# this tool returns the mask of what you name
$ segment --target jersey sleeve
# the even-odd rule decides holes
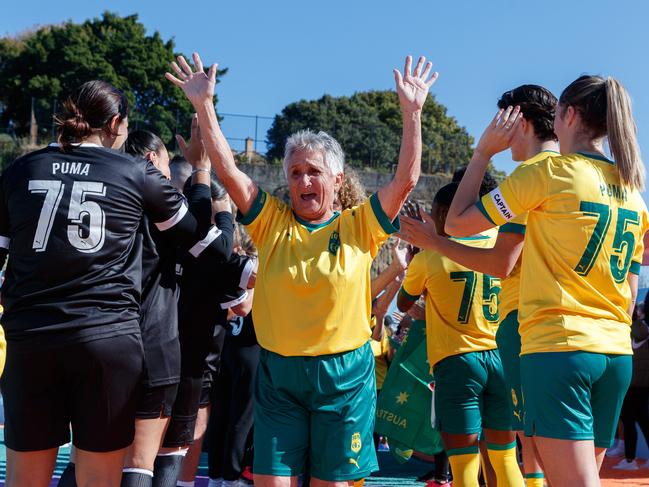
[[[145,213],[161,232],[167,231],[179,224],[188,213],[188,207],[184,198],[171,184],[153,164],[149,162],[145,165],[144,172],[144,178],[142,188],[143,205]]]
[[[517,216],[510,221],[500,226],[498,230],[499,233],[510,233],[522,235],[525,235],[526,229],[528,212],[522,214]]]
[[[400,230],[400,226],[398,216],[394,221],[390,221],[383,209],[377,194],[373,193],[367,200],[357,207],[345,211],[344,216],[351,224],[353,233],[360,247],[369,249],[370,253],[374,257],[383,243],[388,239],[390,235]]]
[[[496,226],[501,226],[518,216],[539,206],[544,202],[548,195],[548,188],[551,177],[549,173],[549,163],[552,158],[548,158],[532,164],[522,165],[516,168],[510,176],[499,186],[481,198],[476,205],[488,220]]]
[[[242,303],[249,296],[246,289],[251,270],[254,265],[254,260],[246,256],[233,255],[224,267],[221,275],[222,283],[223,293],[219,298],[219,304],[222,309],[227,309]]]
[[[408,267],[402,286],[399,293],[413,302],[417,301],[426,288],[426,282],[428,275],[426,252],[420,252],[414,256]]]
[[[268,194],[259,187],[258,192],[252,205],[248,212],[244,215],[239,212],[237,215],[237,221],[246,226],[246,230],[255,244],[259,247],[263,244],[280,222],[288,217],[290,210],[288,206],[278,199]]]

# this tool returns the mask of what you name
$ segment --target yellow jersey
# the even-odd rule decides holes
[[[622,188],[614,162],[599,156],[574,153],[563,156],[550,155],[536,162],[520,166],[497,188],[481,199],[477,206],[494,225],[501,225],[521,214],[529,211],[522,263],[519,308],[519,318],[522,343],[522,354],[579,350],[599,353],[632,354],[629,330],[631,319],[627,312],[632,294],[626,279],[629,272],[639,273],[643,252],[643,236],[649,227],[647,208],[639,192]]]
[[[520,285],[520,278],[522,258],[519,258],[508,278],[502,280],[501,285],[499,312],[501,320],[506,318],[511,312],[517,310],[519,305]],[[525,235],[527,220],[527,211],[517,216],[510,221],[499,227],[499,233],[513,233]],[[544,159],[551,155],[561,155],[555,151],[546,150],[541,152],[521,163],[521,166],[534,163]]]
[[[385,329],[383,337],[381,341],[371,340],[371,346],[375,361],[375,369],[376,385],[377,391],[381,389],[387,375],[389,365],[388,362],[389,352],[390,348],[389,333],[387,329]]]
[[[364,345],[371,337],[370,321],[371,307],[370,272],[372,261],[378,250],[391,233],[398,231],[398,219],[391,223],[382,208],[378,196],[374,194],[359,206],[345,210],[323,224],[313,225],[299,219],[287,204],[259,189],[255,201],[247,214],[238,218],[246,226],[249,234],[258,249],[259,261],[252,312],[258,341],[263,348],[284,356],[315,356],[349,351]]]
[[[499,321],[498,304],[498,297],[500,290],[500,279],[468,269],[440,254],[429,250],[425,250],[415,255],[409,266],[400,293],[408,299],[415,301],[426,290],[426,329],[428,360],[431,367],[448,356],[477,351],[496,349],[495,335]],[[470,247],[487,248],[493,247],[496,236],[496,230],[466,238],[453,239]]]
[[[2,326],[0,326],[0,375],[1,377],[4,369],[6,358],[6,342],[5,337],[4,330]]]

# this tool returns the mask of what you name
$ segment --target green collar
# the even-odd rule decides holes
[[[341,214],[337,211],[335,211],[333,216],[327,221],[322,223],[315,224],[302,219],[294,213],[295,218],[298,223],[305,227],[311,232],[320,228],[322,228],[328,225],[337,218]]]
[[[612,165],[615,165],[615,162],[601,155],[597,154],[592,154],[581,152],[575,152],[578,154],[588,158],[605,162]]]

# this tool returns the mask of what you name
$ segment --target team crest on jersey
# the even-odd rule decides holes
[[[362,446],[362,442],[360,433],[358,432],[357,432],[352,435],[351,440],[351,449],[353,453],[358,454],[361,450]]]
[[[336,255],[340,247],[340,237],[338,232],[334,231],[331,235],[328,246],[328,249],[331,254]]]

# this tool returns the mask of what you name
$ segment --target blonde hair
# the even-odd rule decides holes
[[[585,126],[593,138],[607,136],[611,153],[616,163],[622,185],[641,192],[644,188],[645,171],[637,141],[637,128],[633,118],[630,98],[626,90],[620,82],[611,76],[606,79],[599,76],[584,75],[571,83],[563,92],[558,103],[563,107],[571,106],[578,111]]]
[[[338,202],[342,210],[343,210],[357,206],[363,202],[366,198],[366,191],[356,172],[348,168],[344,174],[344,179],[341,187],[338,193]]]
[[[608,77],[606,81],[607,103],[607,113],[606,117],[608,141],[611,152],[618,168],[622,184],[642,192],[645,184],[645,169],[641,157],[640,150],[637,140],[637,128],[633,117],[630,97],[625,89],[619,81],[612,77]]]

